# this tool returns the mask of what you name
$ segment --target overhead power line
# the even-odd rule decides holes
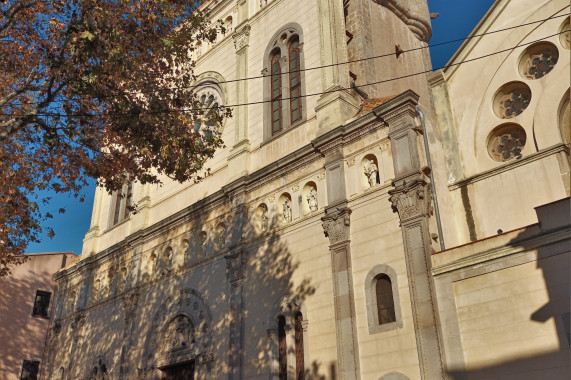
[[[407,53],[436,47],[459,42],[467,41],[472,39],[502,32],[543,22],[571,15],[570,13],[554,16],[547,18],[496,30],[466,37],[409,49],[401,51]],[[396,52],[392,52],[375,56],[346,61],[300,69],[294,72],[300,72],[309,71],[332,67],[354,63],[358,63],[381,58],[394,56]],[[185,86],[175,86],[161,90],[125,92],[122,94],[130,95],[149,94],[172,91],[174,90],[199,88],[204,85],[201,83]],[[222,84],[233,83],[264,78],[272,76],[269,74],[216,82]],[[78,97],[70,100],[77,101],[91,99],[104,99],[108,96],[91,97],[93,96]],[[23,102],[3,105],[6,107],[17,105],[28,105],[37,104],[40,102]],[[292,73],[294,71],[287,71],[279,74],[280,76]],[[49,104],[65,102],[63,100],[55,100]],[[371,84],[359,85],[366,86]],[[235,106],[226,106],[230,108]]]

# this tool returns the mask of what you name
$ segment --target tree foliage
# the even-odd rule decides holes
[[[96,178],[109,192],[120,189],[127,179],[145,183],[158,183],[165,175],[180,182],[199,178],[204,163],[222,143],[219,131],[204,133],[193,128],[208,117],[210,126],[230,114],[223,109],[203,110],[194,93],[193,63],[190,57],[196,41],[212,42],[223,28],[208,21],[208,15],[201,10],[200,1],[178,0],[0,0],[0,178],[0,276],[9,273],[9,266],[22,260],[22,254],[28,242],[38,242],[43,235],[42,225],[49,216],[49,197],[41,197],[46,192],[69,193],[79,199],[88,177]]]

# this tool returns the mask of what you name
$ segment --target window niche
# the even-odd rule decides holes
[[[300,26],[295,23],[290,23],[273,36],[266,50],[264,68],[262,72],[264,76],[264,141],[273,138],[302,123],[306,120],[305,81],[303,50],[303,37]]]
[[[398,291],[397,276],[395,271],[391,267],[381,264],[374,267],[368,274],[365,281],[365,289],[369,334],[373,334],[398,329],[403,327],[402,315],[400,308],[400,300]]]

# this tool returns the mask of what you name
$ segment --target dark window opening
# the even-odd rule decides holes
[[[47,318],[49,315],[49,308],[51,296],[50,292],[41,291],[37,290],[35,298],[32,316],[42,317]]]
[[[395,310],[392,288],[391,280],[388,276],[384,274],[376,277],[376,294],[378,317],[378,321],[379,325],[394,322],[396,321]]]
[[[281,78],[280,53],[278,53],[273,56],[271,64],[271,105],[272,135],[279,133],[282,129],[282,109],[281,105],[282,89]]]
[[[290,43],[289,52],[290,86],[291,123],[292,124],[302,119],[301,87],[300,66],[300,61],[299,40],[297,37]]]
[[[39,371],[40,361],[36,361],[24,360],[23,362],[21,376],[20,375],[20,380],[37,380]]]

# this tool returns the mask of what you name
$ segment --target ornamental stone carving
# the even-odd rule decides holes
[[[124,317],[126,321],[132,320],[135,316],[137,311],[138,304],[140,293],[137,291],[135,291],[125,295],[122,299],[122,304],[124,311]]]
[[[314,187],[312,187],[309,193],[309,195],[307,195],[307,200],[310,211],[317,211],[318,209],[317,191],[316,190]]]
[[[331,245],[348,240],[350,237],[350,216],[352,211],[347,207],[342,208],[334,207],[326,211],[326,216],[322,217],[322,227],[323,227],[325,236],[329,238]]]
[[[235,48],[237,52],[239,52],[244,48],[248,46],[251,27],[248,24],[241,29],[240,30],[235,32],[233,36]]]
[[[366,175],[369,186],[370,187],[374,187],[377,183],[377,176],[378,170],[377,166],[373,160],[371,160],[366,164],[365,165],[364,170],[364,174]]]
[[[88,379],[91,380],[103,380],[108,378],[108,373],[107,366],[103,358],[99,357],[96,361],[96,362],[91,369]]]
[[[401,222],[415,217],[424,216],[429,216],[431,213],[431,204],[430,185],[422,179],[409,185],[408,184],[398,188],[389,191],[393,212],[398,212]]]
[[[227,267],[227,273],[228,279],[231,284],[238,285],[245,276],[245,268],[247,261],[247,251],[239,251],[225,256]]]
[[[488,152],[491,158],[499,162],[505,162],[514,159],[518,159],[522,157],[521,153],[526,143],[526,134],[524,129],[520,126],[516,124],[508,124],[495,128],[491,133],[488,142]]]

